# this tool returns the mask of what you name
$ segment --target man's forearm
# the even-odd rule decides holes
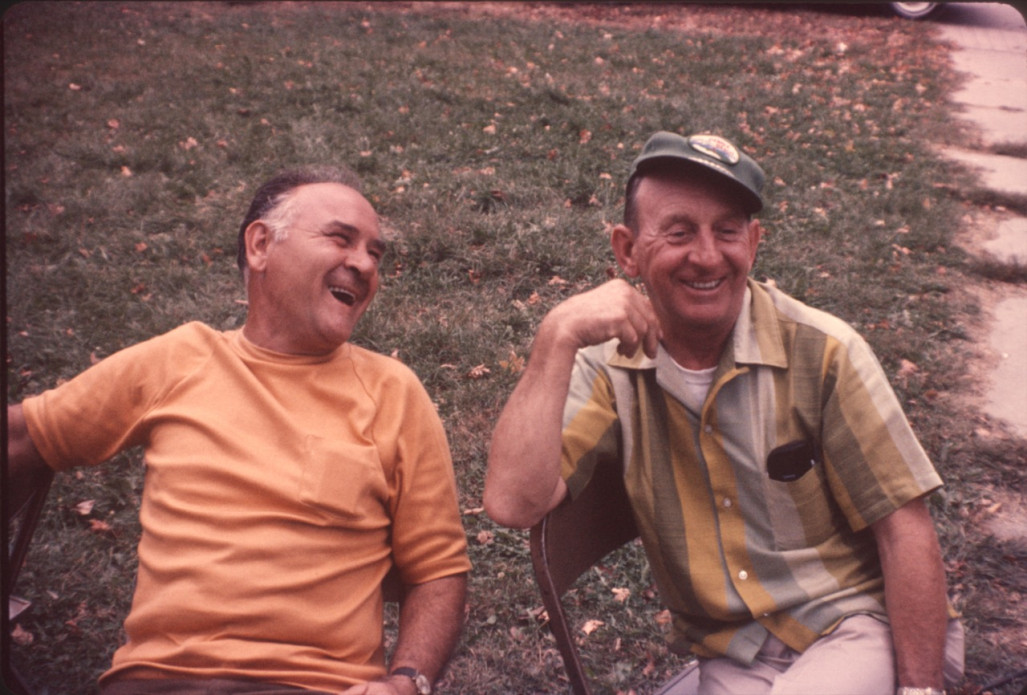
[[[554,348],[545,321],[536,339],[528,367],[503,410],[494,430],[490,449],[484,496],[485,509],[493,520],[503,525],[521,528],[531,526],[551,508],[565,489],[559,476],[559,466],[562,444],[562,419],[576,348]]]
[[[450,658],[461,633],[463,625],[467,578],[466,574],[458,574],[408,587],[401,607],[397,645],[390,666],[390,671],[403,666],[414,668],[433,682],[437,679]]]
[[[943,667],[946,631],[948,618],[944,569],[936,533],[930,515],[922,500],[914,500],[874,526],[885,580],[885,599],[891,625],[895,653],[898,682],[899,686],[943,688]]]

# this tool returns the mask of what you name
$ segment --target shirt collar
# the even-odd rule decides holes
[[[768,287],[749,278],[742,310],[732,335],[731,343],[735,365],[746,364],[784,368],[788,366],[787,354],[777,312],[770,294]]]

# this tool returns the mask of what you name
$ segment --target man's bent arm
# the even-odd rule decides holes
[[[871,526],[877,543],[885,582],[885,601],[891,625],[899,686],[943,688],[943,670],[946,630],[948,621],[945,574],[937,534],[928,510],[920,497],[910,502]]]
[[[7,466],[5,484],[10,491],[7,501],[12,511],[20,509],[28,497],[33,482],[41,473],[47,469],[47,465],[30,436],[21,403],[7,406]]]
[[[515,528],[525,528],[534,524],[561,501],[567,491],[559,471],[562,443],[562,417],[577,348],[573,346],[561,348],[553,344],[558,340],[549,333],[556,330],[555,322],[548,323],[544,320],[536,337],[528,366],[503,410],[493,433],[484,493],[484,505],[489,516],[498,523]]]
[[[566,495],[566,486],[560,475],[563,412],[578,349],[617,338],[621,353],[634,354],[640,347],[652,357],[656,354],[660,333],[659,324],[648,300],[623,280],[614,280],[590,291],[571,298],[554,308],[544,319],[536,336],[528,366],[503,411],[494,431],[485,486],[484,503],[489,516],[499,524],[523,529],[536,523]]]

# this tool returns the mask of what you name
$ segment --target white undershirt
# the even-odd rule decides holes
[[[697,413],[701,412],[706,397],[713,382],[716,366],[700,370],[692,370],[683,367],[675,361],[674,363],[682,376],[685,387],[685,394],[687,398],[685,405],[691,410]]]

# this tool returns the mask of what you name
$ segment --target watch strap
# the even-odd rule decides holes
[[[418,695],[431,695],[432,691],[432,685],[428,678],[412,667],[399,667],[392,670],[389,675],[392,676],[402,676],[410,678],[413,682]]]

